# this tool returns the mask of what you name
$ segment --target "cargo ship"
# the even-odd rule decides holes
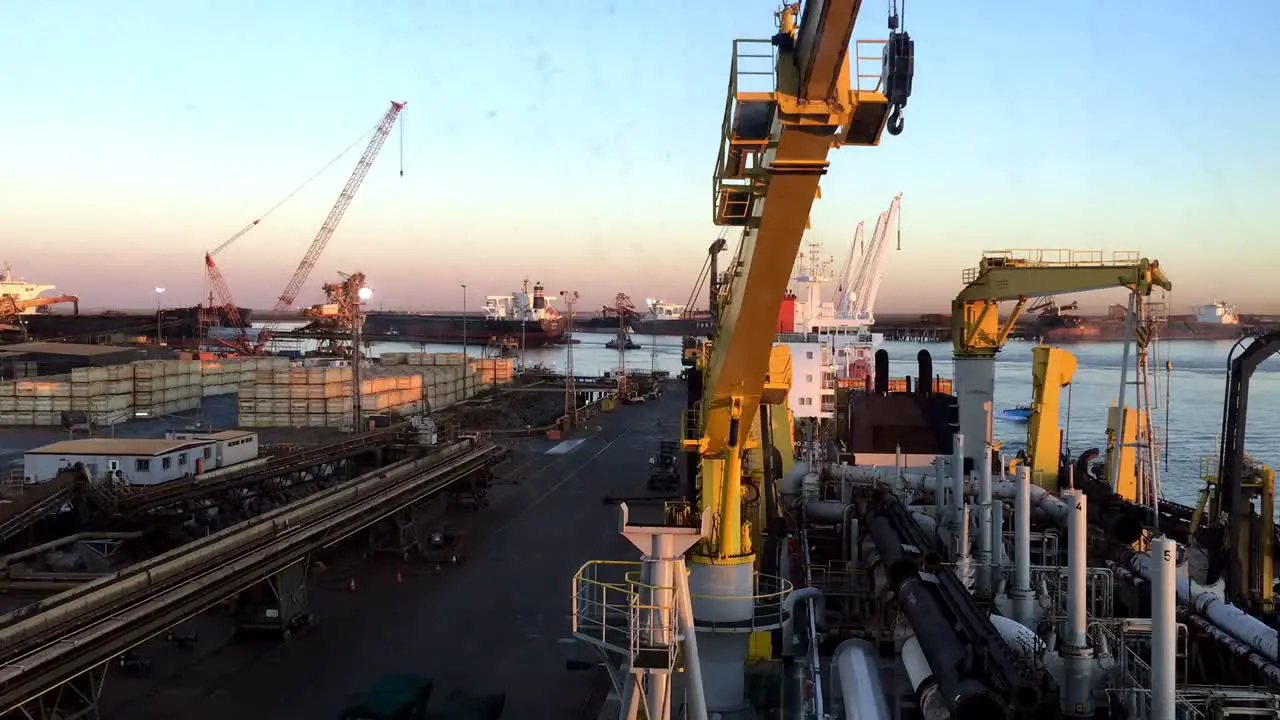
[[[650,304],[650,312],[644,317],[635,319],[630,325],[636,335],[679,336],[706,336],[712,329],[712,319],[709,311],[690,310],[684,305],[655,301]]]
[[[480,345],[496,342],[515,347],[538,347],[561,342],[565,331],[564,319],[545,297],[543,284],[536,283],[530,296],[526,289],[509,294],[487,297],[482,314],[452,313],[368,312],[364,317],[363,331],[366,337],[392,340],[410,343],[461,343],[465,340]]]
[[[149,313],[113,311],[85,314],[44,313],[22,314],[13,325],[13,330],[2,334],[5,340],[53,341],[58,340],[95,344],[110,344],[129,343],[138,338],[153,340],[159,326],[165,342],[172,345],[190,341],[198,341],[208,327],[232,327],[232,322],[220,308],[210,309],[203,306],[169,308]],[[252,309],[239,308],[240,317],[246,327],[251,323]]]
[[[1168,340],[1195,340],[1210,341],[1238,339],[1256,328],[1242,322],[1235,308],[1223,302],[1215,302],[1195,307],[1191,315],[1169,315],[1159,331],[1159,337]],[[1066,344],[1084,342],[1122,341],[1126,339],[1125,305],[1112,305],[1105,319],[1094,319],[1059,313],[1042,316],[1036,326],[1041,342],[1053,344]]]

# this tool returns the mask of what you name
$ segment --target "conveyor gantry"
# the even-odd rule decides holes
[[[76,717],[92,712],[104,663],[189,617],[306,561],[310,554],[441,492],[472,473],[484,471],[505,459],[506,449],[474,438],[466,438],[427,458],[405,460],[318,493],[109,576],[0,617],[0,716],[16,710],[30,717]],[[50,692],[74,684],[74,692]],[[79,698],[80,707],[65,706]]]

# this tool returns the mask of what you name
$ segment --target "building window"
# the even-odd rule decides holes
[[[211,448],[206,447],[203,451],[203,455],[204,459],[210,459],[212,456],[212,452]]]
[[[814,357],[814,355],[812,351],[807,351],[806,354],[806,359],[812,360]]]
[[[812,383],[813,381],[813,375],[811,374],[806,374],[806,382]]]
[[[171,465],[171,458],[166,456],[162,458],[161,463],[162,469],[166,470],[170,469]]]
[[[179,454],[178,458],[178,462],[179,466],[185,466],[187,463],[188,457],[186,452]]]
[[[150,463],[149,459],[135,459],[135,472],[142,473],[150,472]]]

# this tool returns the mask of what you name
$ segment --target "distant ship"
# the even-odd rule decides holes
[[[29,283],[21,279],[15,279],[10,264],[6,263],[0,270],[0,296],[6,295],[12,296],[15,301],[31,300],[49,291],[56,289],[56,286],[52,285]],[[19,312],[24,315],[31,315],[38,312],[39,308],[26,308]]]
[[[370,339],[393,339],[400,342],[459,344],[465,341],[483,345],[493,342],[512,347],[539,347],[561,341],[565,330],[564,319],[545,297],[544,286],[536,282],[531,297],[526,286],[521,290],[507,295],[488,296],[480,314],[458,313],[419,313],[370,311],[365,314],[363,333]]]
[[[650,311],[645,315],[630,322],[631,326],[636,335],[679,336],[705,336],[712,330],[712,319],[709,311],[691,310],[684,305],[668,303],[656,300],[649,304]]]
[[[1158,337],[1170,340],[1231,340],[1242,337],[1251,327],[1242,323],[1235,307],[1219,300],[1209,304],[1194,307],[1191,315],[1170,315],[1159,330]],[[1093,319],[1064,314],[1050,314],[1040,317],[1037,330],[1042,342],[1054,344],[1066,344],[1082,342],[1121,341],[1126,340],[1125,305],[1112,305],[1105,319]]]

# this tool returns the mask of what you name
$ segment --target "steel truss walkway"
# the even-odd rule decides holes
[[[0,618],[0,716],[24,718],[60,718],[96,717],[96,704],[108,661],[180,622],[262,583],[268,585],[280,608],[290,605],[291,613],[305,612],[305,584],[311,554],[436,496],[460,481],[506,460],[506,449],[470,436],[427,458],[404,460],[346,482],[116,573],[47,599]],[[288,632],[290,617],[279,617],[281,632]]]

